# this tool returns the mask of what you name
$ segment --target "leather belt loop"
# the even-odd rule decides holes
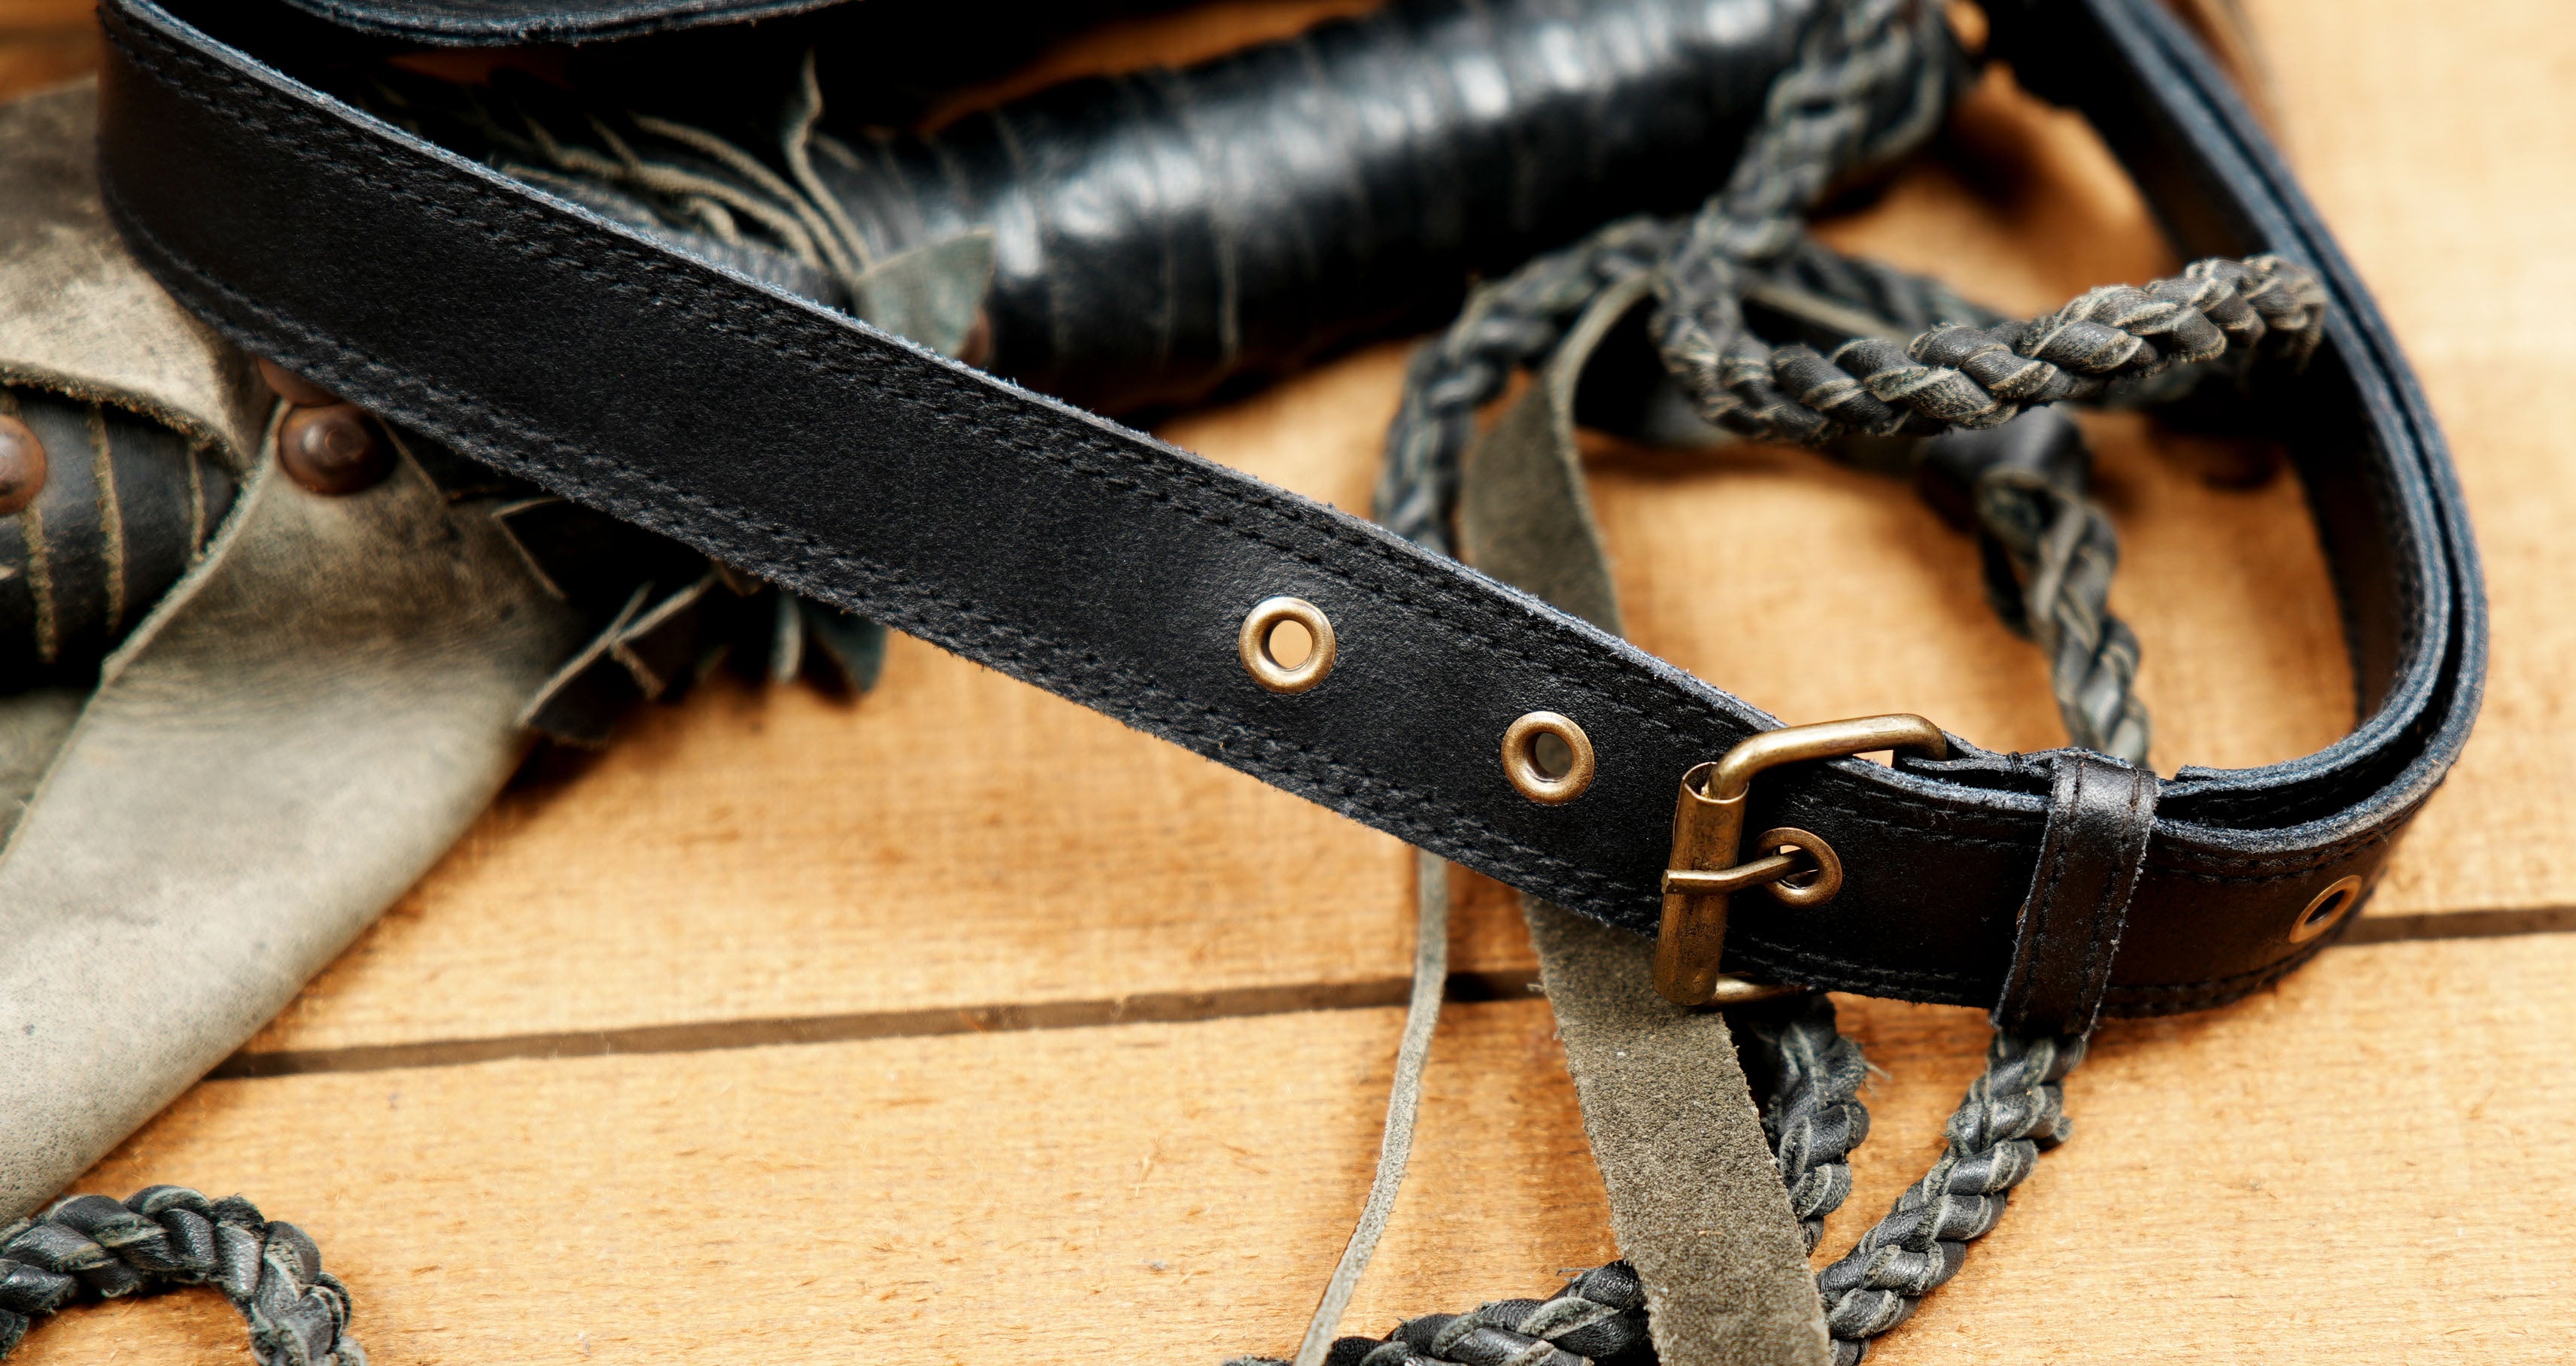
[[[2057,753],[2050,808],[2030,891],[2019,913],[2014,954],[1993,1018],[1996,1027],[2021,1033],[2089,1034],[2098,1018],[2153,826],[2160,780],[2150,771],[2089,751],[2069,750]]]

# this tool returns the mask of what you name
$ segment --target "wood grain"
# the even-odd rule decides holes
[[[2537,0],[2446,6],[2437,20],[2402,0],[2252,0],[2285,92],[2284,141],[2294,163],[2403,341],[2452,444],[2485,558],[2495,643],[2481,728],[2442,797],[2428,809],[2378,897],[2383,909],[2576,904],[2576,781],[2576,622],[2568,587],[2576,578],[2576,459],[2571,459],[2563,358],[2576,331],[2576,262],[2568,227],[2576,181],[2576,30],[2564,5]]]
[[[93,0],[0,0],[0,100],[11,99],[70,80],[94,68],[100,59],[100,38],[93,15]]]
[[[1188,1363],[1289,1347],[1364,1193],[1399,1016],[1393,1010],[648,1058],[536,1062],[202,1085],[83,1183],[120,1192],[157,1180],[244,1191],[312,1231],[358,1294],[363,1340],[378,1362],[1131,1360]],[[2576,936],[2512,942],[2409,944],[2338,952],[2266,996],[2200,1017],[2111,1027],[2068,1087],[2078,1136],[2050,1157],[1955,1281],[1884,1345],[1884,1363],[2556,1361],[2576,1320],[2560,1284],[2575,1243],[2576,1166],[2561,1141]],[[1435,1049],[1416,1170],[1348,1323],[1377,1332],[1399,1317],[1551,1289],[1559,1271],[1609,1256],[1604,1208],[1543,1003],[1453,1008]],[[1939,1123],[1976,1067],[1985,1029],[1972,1011],[1847,1001],[1846,1019],[1883,1065],[1857,1193],[1826,1239],[1837,1250],[1937,1153]],[[157,1302],[79,1311],[30,1339],[24,1362],[211,1359],[239,1340],[219,1305]]]

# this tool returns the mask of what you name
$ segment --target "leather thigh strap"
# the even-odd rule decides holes
[[[2154,820],[2158,783],[2155,773],[2086,750],[2057,751],[2050,808],[2030,891],[2020,911],[2014,955],[1993,1019],[1998,1027],[2023,1033],[2088,1034],[2099,1016],[2131,900],[2139,881]]]

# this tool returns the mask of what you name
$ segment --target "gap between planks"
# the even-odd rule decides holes
[[[1206,992],[1156,992],[1110,998],[698,1022],[613,1029],[550,1032],[301,1050],[240,1051],[212,1070],[209,1081],[458,1066],[499,1060],[672,1054],[798,1044],[1192,1022],[1304,1012],[1401,1007],[1409,997],[1410,979],[1391,976],[1357,981],[1265,985]],[[2333,947],[2427,940],[2476,939],[2576,932],[2576,905],[2360,918]],[[1521,999],[1541,990],[1535,969],[1454,972],[1446,980],[1443,1000],[1455,1006]]]

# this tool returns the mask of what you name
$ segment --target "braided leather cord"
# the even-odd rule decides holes
[[[1774,82],[1763,118],[1725,184],[1674,239],[1656,274],[1660,307],[1650,326],[1665,364],[1710,423],[1747,437],[1817,443],[1845,434],[1900,435],[2000,425],[2030,406],[2095,397],[2113,383],[2146,379],[2179,364],[2253,355],[2268,339],[2292,360],[2304,360],[2321,335],[2323,290],[2309,273],[2275,257],[2197,262],[2174,280],[2094,289],[2056,312],[2018,326],[1983,326],[1955,319],[1922,332],[1904,347],[1882,337],[1854,338],[1827,356],[1804,344],[1768,347],[1745,324],[1742,302],[1771,264],[1791,255],[1811,256],[1803,219],[1839,175],[1886,158],[1939,119],[1939,83],[1925,77],[1943,40],[1939,7],[1908,0],[1850,0],[1811,28],[1797,61]],[[1881,92],[1912,84],[1923,116],[1873,138],[1873,110]]]
[[[154,1185],[121,1202],[97,1194],[65,1198],[36,1218],[0,1227],[0,1356],[6,1356],[37,1319],[78,1301],[144,1294],[181,1286],[210,1285],[222,1291],[249,1325],[251,1353],[262,1366],[366,1366],[366,1354],[346,1333],[352,1309],[346,1287],[321,1268],[318,1249],[308,1236],[291,1224],[269,1221],[244,1197],[211,1200],[194,1190]]]
[[[2020,324],[1983,327],[1954,322],[1925,330],[1903,346],[1881,337],[1855,337],[1827,356],[1800,342],[1768,348],[1743,325],[1741,301],[1732,297],[1681,316],[1668,304],[1659,318],[1663,356],[1707,421],[1753,438],[1818,443],[1848,434],[1896,436],[1999,426],[2035,406],[2100,397],[2115,384],[2148,380],[2180,365],[2270,354],[2303,363],[2322,335],[2323,288],[2307,270],[2270,255],[2239,260],[2211,259],[2192,263],[2181,276],[2139,286],[2098,287],[2051,314]]]
[[[2097,288],[2046,316],[2018,323],[1971,304],[1935,280],[1834,253],[1807,234],[1803,218],[1840,175],[1900,156],[1927,136],[1964,82],[1938,6],[1911,0],[1853,0],[1825,10],[1802,41],[1799,59],[1773,83],[1762,119],[1722,188],[1686,223],[1625,219],[1480,291],[1449,331],[1414,355],[1375,502],[1379,520],[1407,538],[1446,552],[1463,454],[1474,437],[1476,412],[1503,392],[1513,369],[1538,365],[1600,290],[1642,271],[1653,275],[1660,304],[1648,325],[1663,361],[1705,421],[1742,437],[1821,444],[1846,436],[1918,436],[1999,426],[2031,408],[2060,402],[2145,397],[2222,361],[2242,371],[2265,354],[2302,364],[2322,335],[2323,289],[2306,270],[2275,257],[2198,261],[2172,280]],[[1975,490],[1981,536],[2023,591],[1997,595],[1998,611],[2048,657],[2058,710],[2075,744],[2143,762],[2151,736],[2147,714],[2132,692],[2139,652],[2135,635],[2107,609],[2117,545],[2109,520],[2076,489],[2000,477]],[[1890,334],[1853,337],[1826,354],[1803,342],[1772,346],[1750,331],[1743,303],[1764,286],[1786,286],[1880,319]]]
[[[1383,1339],[1348,1336],[1334,1341],[1325,1366],[1404,1366],[1418,1362],[1447,1362],[1470,1366],[1650,1366],[1657,1360],[1648,1335],[1644,1288],[1634,1272],[1625,1262],[1615,1262],[1580,1273],[1550,1299],[1494,1301],[1463,1315],[1434,1314],[1408,1320]],[[1225,1366],[1285,1366],[1276,1359],[1246,1356],[1230,1360]]]
[[[1398,534],[1442,553],[1449,553],[1449,522],[1456,506],[1462,455],[1474,437],[1477,412],[1503,392],[1514,369],[1534,366],[1551,352],[1593,299],[1617,282],[1649,270],[1667,250],[1674,226],[1647,216],[1613,222],[1572,246],[1534,258],[1505,279],[1477,290],[1455,323],[1442,336],[1416,350],[1409,364],[1399,413],[1391,424],[1375,504],[1375,519]]]
[[[2084,1057],[2081,1038],[2028,1038],[1999,1033],[1990,1046],[1985,1068],[1948,1122],[1946,1152],[1847,1253],[1817,1275],[1836,1366],[1859,1366],[1874,1339],[1908,1319],[1923,1296],[1958,1274],[1969,1243],[1995,1227],[2010,1195],[2035,1169],[2038,1153],[2065,1141],[2073,1127],[2063,1111],[2062,1080]],[[1432,1315],[1405,1321],[1384,1339],[1346,1337],[1334,1343],[1327,1366],[1402,1366],[1433,1362],[1469,1366],[1652,1366],[1658,1359],[1649,1336],[1642,1287],[1626,1262],[1615,1262],[1579,1274],[1551,1299],[1496,1301],[1465,1315]],[[1777,1141],[1775,1159],[1813,1249],[1824,1223],[1850,1192],[1849,1153],[1867,1134],[1868,1118],[1856,1095],[1866,1070],[1857,1045],[1839,1033],[1829,999],[1810,992],[1780,1014],[1739,1021],[1778,1068],[1764,1120]],[[1284,1366],[1273,1358],[1241,1357],[1226,1366]]]
[[[1977,518],[1989,556],[1989,597],[2008,626],[2036,643],[2049,660],[2052,691],[2072,743],[2138,764],[2146,758],[2152,733],[2145,707],[2131,692],[2140,659],[2140,644],[2129,626],[2107,610],[2109,587],[2118,557],[2117,539],[2106,513],[2078,489],[2033,470],[2000,465],[1981,474],[1974,491]]]
[[[2028,1038],[1998,1031],[1991,1044],[1985,1068],[1947,1124],[1948,1148],[1927,1173],[1898,1198],[1888,1214],[1862,1235],[1853,1249],[1818,1275],[1837,1366],[1858,1366],[1872,1340],[1909,1318],[1923,1296],[1958,1274],[1968,1243],[1990,1231],[2003,1213],[2010,1192],[2035,1170],[2038,1152],[2057,1146],[2071,1135],[2071,1122],[2063,1113],[2062,1078],[2081,1062],[2086,1045],[2081,1037]]]
[[[1868,1135],[1870,1117],[1857,1095],[1867,1079],[1867,1066],[1858,1043],[1839,1032],[1831,999],[1820,991],[1799,995],[1782,1014],[1745,1013],[1737,1021],[1761,1046],[1776,1074],[1762,1118],[1793,1213],[1800,1220],[1809,1252],[1820,1243],[1825,1219],[1846,1201],[1853,1185],[1849,1156]]]

